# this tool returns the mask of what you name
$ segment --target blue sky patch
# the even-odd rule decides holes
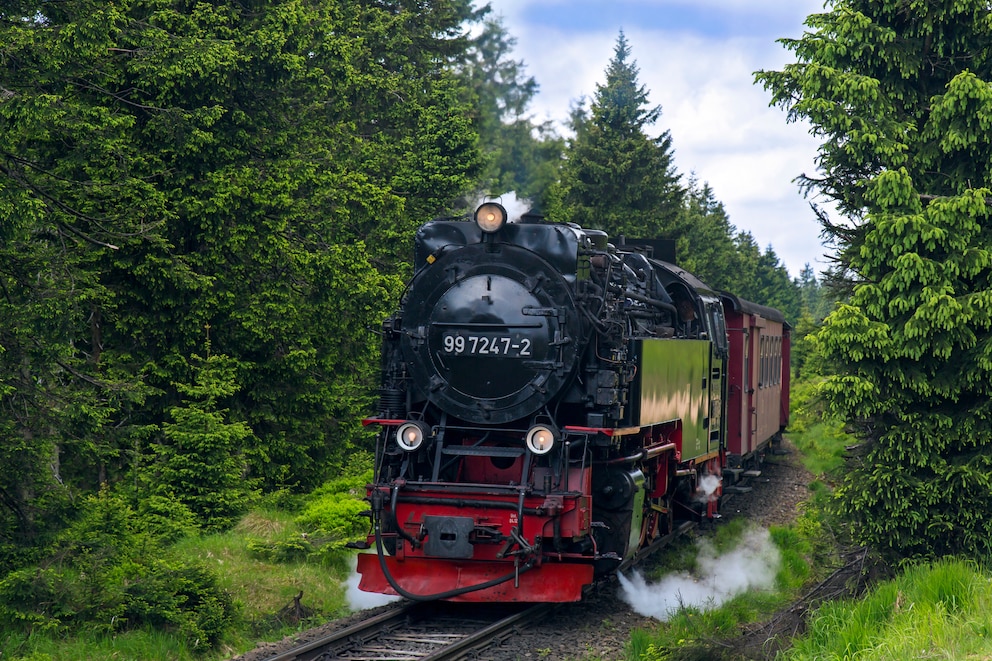
[[[783,37],[798,37],[795,28],[797,22],[801,22],[803,16],[794,16],[792,11],[783,11],[779,8],[760,11],[739,7],[724,11],[716,11],[711,7],[667,4],[646,6],[643,2],[632,1],[604,2],[600,0],[574,0],[565,5],[533,4],[522,9],[521,16],[525,21],[535,26],[545,25],[566,31],[597,31],[607,28],[624,29],[629,32],[635,29],[647,29],[691,33],[713,38],[756,37],[772,40]]]

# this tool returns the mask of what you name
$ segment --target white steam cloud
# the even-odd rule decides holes
[[[767,530],[755,528],[747,531],[736,548],[727,553],[718,556],[710,541],[702,538],[698,541],[697,574],[680,573],[669,575],[656,584],[648,584],[642,576],[636,572],[629,578],[619,574],[621,596],[638,614],[666,621],[683,607],[692,607],[702,610],[715,608],[737,595],[749,590],[763,590],[773,587],[780,562],[780,555]]]
[[[346,582],[346,596],[349,606],[352,611],[357,611],[364,610],[388,604],[400,600],[398,596],[375,593],[365,592],[358,588],[361,575],[357,573],[357,554],[351,559],[351,573]]]
[[[712,500],[717,489],[721,484],[721,478],[712,474],[705,474],[699,481],[695,494],[694,499],[698,502],[706,503]]]

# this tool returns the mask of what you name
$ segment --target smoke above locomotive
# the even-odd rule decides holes
[[[781,400],[787,393],[788,327],[779,313],[712,290],[692,276],[640,246],[612,245],[604,232],[545,220],[531,213],[510,224],[503,206],[487,202],[468,220],[437,220],[421,226],[414,241],[415,272],[397,311],[384,322],[379,415],[364,422],[380,425],[374,482],[368,486],[373,530],[366,545],[377,552],[359,556],[362,589],[424,599],[531,601],[575,601],[596,573],[617,570],[676,530],[679,521],[715,515],[724,482],[732,483],[783,427]],[[746,391],[756,378],[764,379],[760,401]],[[751,417],[741,414],[748,406],[765,412]]]

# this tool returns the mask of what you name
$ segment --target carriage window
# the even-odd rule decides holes
[[[723,313],[722,306],[715,302],[711,302],[706,305],[711,340],[717,345],[718,352],[722,354],[726,352],[728,343],[725,319]]]
[[[761,344],[760,348],[761,354],[761,374],[758,378],[758,388],[764,388],[768,383],[768,338],[764,336],[761,336]]]
[[[781,335],[776,338],[777,353],[776,351],[776,378],[775,380],[776,384],[781,384],[782,380],[783,358],[783,339]]]
[[[781,384],[783,363],[782,356],[782,336],[761,336],[760,341],[760,369],[759,388],[771,387]]]

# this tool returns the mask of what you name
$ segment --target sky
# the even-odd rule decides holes
[[[686,178],[693,176],[701,183],[708,183],[737,229],[750,232],[762,249],[770,245],[794,278],[807,263],[818,273],[827,267],[818,224],[809,203],[825,204],[823,199],[805,198],[794,180],[803,173],[816,175],[815,158],[819,144],[805,124],[787,122],[785,110],[769,106],[771,94],[753,82],[755,70],[779,70],[796,58],[775,40],[802,37],[806,15],[823,11],[823,0],[487,0],[517,43],[510,57],[524,62],[526,75],[534,77],[540,88],[529,109],[536,121],[555,120],[564,136],[569,109],[583,97],[590,103],[598,85],[602,84],[621,29],[625,34],[651,105],[661,105],[662,116],[647,132],[653,137],[668,129],[672,135],[676,168]]]

